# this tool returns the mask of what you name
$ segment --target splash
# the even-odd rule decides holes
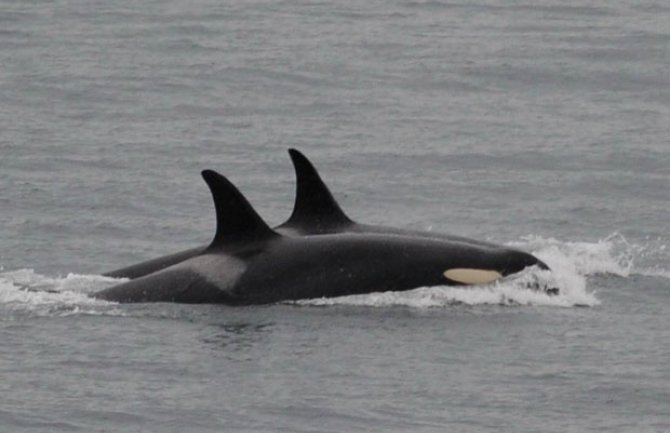
[[[670,250],[667,246],[667,241],[662,238],[651,238],[649,237],[645,239],[644,245],[634,245],[637,261],[644,263],[640,266],[636,266],[631,273],[642,276],[666,279],[670,279],[670,271],[667,266],[670,259],[668,256]]]
[[[622,277],[629,277],[633,268],[634,259],[639,253],[641,247],[631,244],[619,233],[613,233],[605,238],[594,242],[584,242],[560,241],[554,238],[544,238],[532,235],[524,237],[521,241],[508,243],[508,245],[530,251],[546,262],[553,269],[582,276],[606,274]]]
[[[564,281],[553,276],[551,272],[537,269],[530,269],[520,274],[513,279],[509,279],[493,284],[474,287],[453,287],[449,286],[431,287],[426,287],[404,292],[388,292],[298,301],[297,304],[322,306],[329,305],[349,305],[378,307],[399,306],[405,306],[415,308],[429,308],[462,305],[546,306],[564,307],[585,306],[594,306],[600,303],[594,294],[585,291],[585,282],[575,279],[572,286],[566,286]],[[559,295],[553,295],[541,289],[559,287]]]
[[[88,295],[93,292],[117,283],[120,280],[96,275],[87,275],[69,274],[65,277],[50,277],[38,274],[31,269],[23,269],[0,273],[0,304],[3,308],[3,312],[12,316],[20,315],[39,316],[63,316],[75,314],[108,314],[113,311],[107,307],[115,304],[93,298]]]

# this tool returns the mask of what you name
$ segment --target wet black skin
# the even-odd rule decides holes
[[[293,148],[289,150],[296,174],[296,197],[292,215],[286,222],[278,226],[274,230],[279,233],[288,236],[301,236],[345,233],[364,234],[379,234],[426,238],[464,243],[489,248],[501,248],[495,244],[454,235],[373,225],[360,224],[353,221],[344,213],[317,171],[308,159],[301,153]],[[196,256],[202,253],[207,249],[207,245],[200,246],[104,273],[105,276],[134,279],[158,271]],[[537,265],[544,269],[549,268],[540,261]]]
[[[217,214],[217,232],[212,244],[201,253],[170,267],[96,293],[97,298],[119,302],[159,302],[220,303],[234,305],[263,304],[291,300],[328,297],[384,291],[400,291],[439,285],[459,285],[443,276],[445,271],[455,268],[470,268],[496,271],[505,276],[519,272],[529,266],[542,266],[541,262],[530,254],[502,247],[477,245],[456,241],[384,234],[355,234],[347,233],[294,237],[284,236],[268,227],[234,186],[222,176],[214,172],[204,171],[203,176],[212,190]]]
[[[206,249],[208,245],[203,245],[198,247],[193,248],[153,259],[104,273],[103,275],[108,277],[133,279],[141,277],[166,268],[194,257],[203,253]]]
[[[464,244],[427,239],[371,234],[359,235],[344,234],[301,237],[277,236],[264,241],[255,241],[239,248],[211,248],[204,254],[185,261],[176,266],[105,290],[97,294],[98,298],[120,302],[159,302],[220,303],[233,305],[264,304],[282,301],[369,293],[377,291],[402,291],[416,288],[460,284],[445,278],[444,271],[454,268],[478,268],[497,271],[506,276],[538,263],[534,257],[526,253],[505,249],[490,249]],[[221,260],[216,272],[229,275],[234,282],[230,285],[218,285],[201,270],[199,260],[204,256],[209,256],[206,260]],[[230,257],[243,263],[242,271],[238,266],[228,266]]]

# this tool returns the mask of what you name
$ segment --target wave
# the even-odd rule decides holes
[[[0,272],[0,303],[3,315],[18,316],[26,315],[35,316],[66,316],[74,314],[107,315],[115,315],[124,314],[117,304],[92,298],[89,294],[118,283],[122,280],[94,275],[87,275],[69,274],[65,277],[51,277],[39,274],[30,269]]]
[[[670,279],[670,271],[659,266],[638,268],[634,264],[636,260],[657,256],[667,250],[660,240],[651,242],[646,246],[631,244],[620,233],[615,233],[595,242],[581,242],[565,241],[533,235],[524,237],[507,245],[531,252],[548,264],[552,270],[546,271],[534,267],[514,276],[489,285],[473,287],[458,287],[448,286],[421,288],[405,292],[382,292],[333,298],[323,298],[298,301],[292,304],[312,306],[347,305],[376,307],[403,306],[414,308],[429,308],[462,305],[474,306],[486,305],[547,306],[555,307],[596,306],[600,304],[595,292],[588,287],[588,277],[600,275],[610,275],[622,278],[637,275]],[[74,314],[111,315],[126,315],[125,310],[118,304],[91,298],[89,294],[126,280],[93,275],[68,274],[64,277],[52,277],[40,275],[29,268],[14,271],[0,272],[0,305],[3,313],[57,316]],[[559,294],[553,295],[546,291],[550,288],[559,288]]]
[[[414,308],[430,308],[463,305],[543,306],[566,307],[584,306],[589,307],[601,304],[594,293],[587,291],[585,281],[577,277],[565,275],[557,278],[553,272],[536,269],[529,269],[516,276],[490,285],[463,287],[444,286],[434,287],[426,287],[404,292],[388,292],[298,301],[296,303],[300,305],[324,306],[329,305],[348,305],[378,307],[403,306]],[[541,288],[559,288],[559,295],[550,294]]]
[[[670,271],[663,269],[659,267],[651,267],[647,268],[643,268],[638,271],[637,274],[642,276],[649,277],[656,277],[666,279],[670,279]]]
[[[566,272],[583,276],[606,274],[622,277],[630,276],[636,254],[640,252],[640,247],[629,243],[621,233],[615,233],[595,242],[584,242],[560,241],[554,238],[545,238],[533,235],[523,237],[520,241],[507,243],[511,246],[531,251],[540,258],[547,261],[548,266],[560,273]]]

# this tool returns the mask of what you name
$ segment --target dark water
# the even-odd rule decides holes
[[[670,187],[670,9],[661,2],[338,2],[187,2],[0,1],[0,342],[0,432],[210,431],[661,432],[670,431],[670,252],[668,248]],[[562,295],[550,297],[527,290],[521,280],[475,289],[435,288],[250,308],[171,305],[119,305],[90,300],[85,294],[117,282],[97,275],[108,270],[207,242],[213,234],[213,206],[199,172],[207,167],[219,170],[236,183],[271,225],[283,222],[292,208],[294,179],[286,148],[298,147],[314,161],[346,210],[357,221],[454,233],[511,245],[533,252],[550,265]]]

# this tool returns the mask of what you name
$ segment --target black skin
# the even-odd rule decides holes
[[[160,257],[136,264],[104,273],[103,275],[108,277],[133,279],[141,277],[166,268],[173,265],[177,264],[203,253],[207,249],[207,244],[197,247]]]
[[[210,246],[188,259],[167,268],[96,293],[94,297],[119,302],[159,302],[220,303],[234,305],[262,304],[282,301],[385,291],[400,291],[429,286],[460,284],[445,277],[444,271],[457,268],[467,268],[498,272],[503,276],[514,274],[530,266],[543,266],[542,262],[530,254],[504,247],[390,234],[357,234],[345,233],[298,237],[283,236],[267,226],[240,192],[225,178],[217,173],[207,170],[202,173],[212,192],[217,216],[217,232]]]
[[[541,263],[530,254],[504,248],[485,248],[456,242],[375,234],[358,235],[341,234],[304,237],[277,236],[261,241],[255,241],[236,248],[209,248],[206,252],[167,269],[104,290],[96,294],[97,298],[119,302],[156,302],[219,303],[233,305],[266,304],[283,301],[368,293],[379,291],[403,291],[426,286],[461,285],[444,277],[444,271],[455,268],[471,268],[499,271],[504,277]],[[242,266],[230,266],[231,258]],[[223,279],[225,284],[217,284],[216,279]],[[210,263],[219,263],[212,268]]]
[[[380,234],[427,238],[464,243],[490,248],[499,248],[498,245],[454,235],[373,225],[360,224],[353,221],[344,213],[317,171],[308,159],[301,152],[290,148],[289,153],[295,168],[297,184],[296,189],[296,196],[293,213],[287,221],[273,229],[278,233],[289,236],[297,236],[320,235],[344,233],[367,234]],[[207,244],[104,273],[103,275],[118,278],[138,278],[166,268],[202,254],[208,248]],[[543,269],[549,269],[547,265],[538,260],[538,266]]]

